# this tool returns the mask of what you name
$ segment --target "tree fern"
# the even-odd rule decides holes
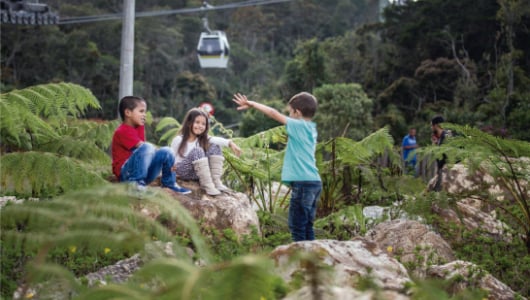
[[[360,141],[355,141],[351,139],[339,137],[335,139],[336,159],[342,163],[353,165],[364,164],[368,163],[378,155],[380,155],[387,151],[393,147],[393,139],[389,133],[388,128],[384,127],[364,138]],[[323,144],[324,146],[323,150],[327,151],[331,151],[332,145],[331,141]]]
[[[393,140],[389,134],[387,129],[383,128],[372,134],[360,141],[355,141],[351,139],[339,137],[332,139],[331,141],[319,143],[317,146],[317,151],[316,155],[318,164],[320,169],[328,170],[335,165],[338,167],[344,164],[352,166],[357,166],[363,164],[370,164],[377,155],[379,155],[392,148]],[[330,173],[334,173],[332,169]]]
[[[50,138],[58,137],[53,128],[65,122],[69,116],[78,117],[84,113],[88,108],[100,108],[99,103],[89,90],[81,86],[69,83],[59,83],[57,84],[47,84],[34,86],[19,90],[14,90],[1,95],[0,100],[0,109],[2,112],[2,117],[0,122],[1,136],[3,143],[3,147],[10,147],[21,148],[27,150],[32,150],[32,145],[37,144],[41,141],[47,142]]]
[[[317,164],[321,177],[323,186],[319,208],[321,214],[332,213],[335,209],[336,205],[347,200],[351,200],[353,192],[354,179],[357,178],[356,182],[360,185],[363,181],[372,181],[381,182],[381,173],[379,165],[374,161],[384,153],[392,153],[393,140],[389,133],[388,128],[383,128],[366,137],[360,141],[355,141],[348,138],[337,137],[327,142],[318,143],[316,152]],[[363,189],[359,185],[357,188],[359,192]],[[355,170],[355,177],[351,172]]]
[[[61,136],[67,136],[79,141],[87,141],[94,144],[99,148],[106,151],[110,146],[115,129],[120,125],[120,121],[116,120],[112,121],[97,121],[71,118],[67,123],[56,129]]]
[[[138,200],[125,185],[109,185],[103,188],[75,191],[48,201],[32,202],[5,206],[0,212],[2,257],[3,283],[6,276],[12,279],[21,279],[20,269],[8,269],[4,267],[15,261],[18,266],[28,263],[36,269],[29,270],[29,280],[34,275],[33,270],[46,273],[46,264],[54,262],[66,267],[69,261],[78,259],[82,262],[96,260],[83,268],[75,270],[77,276],[92,272],[94,267],[103,267],[97,260],[112,263],[109,259],[117,259],[143,251],[145,244],[153,240],[174,241],[173,233],[156,220],[139,212],[140,208],[145,206],[167,216],[173,221],[179,224],[182,234],[189,236],[198,255],[206,262],[210,261],[210,255],[201,236],[200,231],[192,216],[172,196],[160,189],[151,189]],[[13,290],[7,291],[2,287],[2,296],[12,295]],[[62,273],[53,271],[55,275]],[[31,256],[36,259],[30,261]]]
[[[51,153],[87,162],[98,163],[105,166],[108,170],[111,163],[111,159],[107,152],[102,149],[93,142],[88,139],[84,140],[79,140],[71,136],[61,136],[60,138],[52,140],[50,142],[42,144],[34,148],[35,151],[39,151]]]
[[[52,118],[56,120],[64,120],[69,116],[78,117],[85,113],[88,108],[99,109],[100,107],[99,103],[91,91],[81,86],[71,83],[66,83],[56,83],[44,84],[30,87],[20,90],[16,90],[9,92],[7,98],[15,96],[25,104],[29,108],[31,112],[38,116],[45,118]]]
[[[103,177],[110,172],[110,157],[107,153],[114,130],[119,122],[99,122],[76,119],[91,108],[99,108],[99,103],[88,89],[72,83],[57,83],[40,85],[12,91],[0,96],[0,108],[2,112],[0,131],[2,142],[2,153],[10,153],[0,157],[2,174],[0,181],[1,193],[22,196],[48,197],[70,190],[104,183]]]
[[[37,197],[45,197],[57,195],[66,191],[75,190],[91,186],[107,184],[100,174],[86,170],[90,169],[86,164],[78,160],[66,157],[61,157],[51,153],[27,152],[19,152],[4,155],[0,157],[0,168],[2,176],[0,179],[0,186],[3,194],[8,195],[21,195]]]
[[[22,103],[16,101],[18,97],[10,97],[6,94],[0,94],[0,111],[2,116],[0,119],[0,137],[2,140],[2,152],[13,148],[17,149],[19,148],[31,150],[35,139],[40,139],[47,140],[58,137],[53,128],[39,117],[34,114]]]

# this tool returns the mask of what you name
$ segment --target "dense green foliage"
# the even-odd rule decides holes
[[[14,271],[3,273],[2,295],[10,295],[18,283],[49,279],[50,274],[65,281],[65,294],[74,291],[85,296],[134,293],[146,278],[138,277],[128,285],[89,290],[72,279],[143,250],[143,244],[152,239],[174,241],[182,245],[193,244],[202,259],[209,257],[206,247],[212,250],[218,264],[209,265],[209,269],[199,270],[189,262],[161,259],[145,266],[146,275],[163,269],[186,276],[191,271],[198,280],[187,293],[202,297],[216,297],[198,287],[220,285],[246,267],[238,260],[228,263],[233,258],[252,253],[263,253],[290,240],[286,223],[287,195],[280,195],[281,185],[271,184],[279,179],[286,138],[284,127],[276,127],[236,141],[245,151],[239,158],[226,151],[229,172],[226,177],[233,187],[244,190],[260,208],[261,236],[256,233],[238,239],[231,231],[201,231],[211,237],[206,246],[200,239],[200,233],[189,216],[173,201],[159,193],[145,195],[137,204],[131,200],[138,196],[122,188],[115,189],[103,181],[109,162],[108,156],[100,154],[108,149],[111,129],[116,123],[85,121],[78,119],[86,109],[84,97],[65,97],[66,103],[48,101],[57,94],[32,91],[65,90],[79,90],[86,94],[82,87],[68,84],[50,84],[2,95],[2,105],[14,114],[27,115],[26,130],[21,132],[20,137],[29,132],[43,130],[29,144],[18,143],[14,129],[20,124],[4,121],[2,134],[6,136],[2,158],[2,193],[26,196],[53,197],[47,201],[8,206],[2,209],[2,269]],[[512,285],[521,294],[527,293],[521,280],[528,272],[527,264],[511,265],[512,257],[526,258],[519,249],[524,247],[528,240],[528,200],[526,195],[528,172],[525,158],[530,156],[528,142],[498,138],[471,127],[447,124],[457,135],[451,138],[441,147],[426,147],[419,154],[437,158],[444,152],[449,156],[449,164],[461,159],[473,170],[482,170],[496,177],[509,192],[510,201],[498,202],[485,196],[490,205],[498,206],[500,216],[514,231],[516,237],[523,236],[513,242],[513,252],[506,252],[502,268],[491,262],[492,256],[499,255],[499,245],[491,245],[490,256],[473,256],[475,242],[480,243],[484,237],[460,231],[460,237],[440,224],[430,212],[431,201],[447,205],[450,201],[441,197],[428,198],[427,207],[421,207],[423,187],[414,179],[399,175],[400,161],[388,128],[382,128],[358,141],[345,137],[332,138],[317,145],[317,160],[324,186],[319,205],[316,232],[318,238],[346,239],[364,233],[376,223],[400,216],[399,207],[378,219],[367,218],[361,211],[367,205],[387,205],[401,201],[403,205],[420,207],[419,211],[407,209],[409,213],[422,215],[448,238],[461,258],[472,260]],[[261,295],[285,295],[285,287],[271,272],[266,261],[249,257],[241,259],[261,271],[246,273],[251,286],[258,280],[270,283],[262,289],[252,290]],[[158,121],[154,132],[163,144],[169,142],[181,125],[174,118],[168,117]],[[324,106],[340,102],[343,88],[362,95],[357,86],[339,85],[336,93],[331,87],[323,86],[321,90],[332,94],[328,97],[323,95]],[[180,276],[164,278],[174,289],[140,291],[139,298],[146,297],[152,293],[166,293],[169,297],[182,292]],[[160,208],[160,217],[155,221],[147,219],[134,211],[151,201]],[[211,126],[213,132],[232,137],[234,133],[213,118]],[[70,193],[86,186],[97,186],[99,190],[87,190]],[[379,161],[383,156],[390,162],[386,166]],[[227,287],[228,294],[239,290],[235,287]],[[108,237],[92,243],[94,236]],[[48,111],[54,111],[53,116],[45,116]],[[41,105],[29,105],[37,100]],[[44,126],[32,127],[33,122]]]
[[[530,67],[528,39],[530,4],[522,0],[447,0],[401,1],[402,5],[389,4],[381,14],[380,5],[388,2],[372,0],[294,0],[285,3],[208,12],[210,28],[225,30],[231,43],[231,61],[227,70],[199,69],[194,50],[202,28],[200,15],[188,14],[136,19],[135,60],[135,93],[146,98],[155,117],[168,116],[180,119],[188,109],[204,101],[214,103],[217,119],[224,124],[236,124],[243,117],[232,108],[231,95],[238,91],[253,95],[256,100],[286,100],[296,92],[313,89],[325,84],[358,83],[373,102],[371,111],[374,127],[367,123],[358,129],[365,132],[388,125],[396,141],[406,133],[407,124],[418,127],[420,143],[428,144],[426,122],[435,114],[444,114],[448,121],[488,129],[493,133],[528,140],[528,132],[524,129],[528,123]],[[101,102],[102,110],[91,112],[91,116],[113,119],[117,102],[121,32],[121,21],[100,22],[41,27],[2,24],[1,49],[1,87],[3,91],[56,81],[74,82],[89,88]],[[121,12],[121,1],[46,1],[63,18]],[[135,3],[137,12],[201,6],[202,1],[177,1],[152,0]],[[229,0],[218,0],[209,4],[217,5],[234,2]],[[245,136],[264,130],[256,127],[254,132],[245,131]],[[340,111],[322,112],[330,116]]]
[[[121,259],[129,257],[136,253],[144,251],[145,244],[154,241],[173,241],[172,233],[160,223],[139,212],[138,208],[150,204],[179,224],[181,232],[186,233],[202,258],[209,260],[209,255],[197,226],[190,214],[166,193],[160,190],[141,197],[125,186],[107,186],[96,189],[84,190],[66,194],[48,201],[27,202],[19,205],[8,205],[1,210],[2,291],[2,296],[10,297],[18,283],[40,281],[29,268],[47,268],[48,264],[65,267],[76,276],[81,276],[98,270]],[[42,280],[47,281],[54,272],[45,269],[41,272],[49,276],[43,276]],[[68,294],[70,288],[75,290],[81,288],[77,283],[61,292]],[[175,250],[182,254],[184,245],[176,245]],[[52,287],[49,292],[56,292]]]
[[[2,194],[23,196],[46,197],[58,195],[70,190],[105,184],[104,179],[109,172],[110,157],[107,153],[114,128],[117,126],[117,122],[96,122],[79,118],[91,109],[100,109],[99,102],[89,90],[76,84],[65,83],[39,85],[19,90],[15,90],[0,95],[0,105],[2,116],[0,123],[1,152],[0,163],[1,178],[0,183]]]
[[[318,125],[319,140],[328,140],[335,137],[347,137],[355,140],[359,140],[368,135],[372,130],[373,123],[371,113],[373,105],[373,101],[366,95],[359,84],[337,84],[333,85],[323,85],[315,89],[314,94],[317,98],[319,102],[319,112],[315,117],[315,121]]]
[[[148,129],[148,137],[166,145],[174,135],[185,112],[205,100],[214,104],[216,120],[212,126],[212,133],[232,137],[245,152],[240,159],[226,151],[228,171],[225,178],[231,187],[246,192],[259,208],[260,232],[238,239],[231,231],[201,233],[189,215],[170,197],[162,193],[144,195],[141,200],[124,186],[109,186],[104,179],[110,172],[109,145],[116,122],[85,120],[85,116],[115,120],[118,91],[121,21],[53,26],[29,26],[2,24],[0,71],[1,195],[38,196],[41,200],[1,208],[2,297],[9,298],[18,284],[60,278],[63,290],[49,290],[88,299],[115,297],[142,299],[175,298],[216,299],[220,294],[227,298],[278,299],[297,286],[287,286],[274,274],[269,260],[245,254],[261,254],[290,241],[286,219],[287,195],[281,194],[280,171],[286,138],[284,128],[254,111],[238,113],[230,100],[233,92],[243,92],[282,111],[288,98],[303,89],[316,94],[321,105],[316,117],[320,135],[317,158],[324,185],[316,226],[317,238],[347,239],[360,234],[381,220],[366,219],[361,213],[363,206],[396,204],[412,215],[419,215],[449,242],[459,258],[474,262],[528,298],[530,227],[528,189],[528,146],[530,115],[530,61],[529,51],[530,2],[522,0],[438,0],[408,1],[403,5],[391,4],[379,15],[379,0],[294,0],[287,3],[212,12],[208,14],[212,28],[226,30],[231,46],[231,60],[228,70],[199,69],[194,51],[201,28],[199,14],[136,19],[134,94],[146,97],[157,127]],[[427,147],[419,154],[432,158],[447,153],[450,163],[459,160],[472,169],[492,174],[509,193],[502,204],[482,192],[483,200],[497,208],[497,215],[511,228],[512,242],[495,240],[482,233],[445,225],[432,210],[432,203],[452,208],[456,195],[425,193],[422,180],[402,175],[398,151],[391,146],[398,143],[409,126],[417,126],[420,145],[429,144],[428,120],[435,114],[442,114],[459,135],[441,147]],[[143,250],[153,239],[176,242],[175,250],[183,252],[183,246],[191,246],[207,264],[199,268],[184,253],[178,259],[159,257],[147,263],[128,284],[88,288],[74,279]],[[121,12],[122,1],[50,0],[46,3],[65,17]],[[483,299],[483,290],[453,294],[450,283],[415,282],[411,298]],[[136,11],[199,7],[203,1],[151,0],[136,2]],[[146,203],[160,208],[160,218],[153,220],[137,212]],[[235,126],[239,123],[239,137],[220,124]],[[166,229],[167,222],[180,224],[176,233]],[[204,243],[201,234],[212,236]],[[234,1],[218,0],[215,5]]]

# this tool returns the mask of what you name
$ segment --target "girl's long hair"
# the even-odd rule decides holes
[[[182,135],[182,141],[178,149],[178,153],[182,158],[186,149],[187,143],[192,131],[192,127],[195,121],[198,116],[203,116],[206,120],[206,124],[204,133],[197,137],[198,141],[200,147],[207,151],[209,147],[208,137],[209,127],[209,123],[208,114],[204,111],[198,108],[193,108],[189,110],[183,120],[182,125],[179,131],[179,134]]]

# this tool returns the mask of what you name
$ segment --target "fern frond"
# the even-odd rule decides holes
[[[96,229],[73,229],[57,227],[61,229],[52,233],[34,232],[20,232],[8,230],[5,231],[2,238],[3,242],[11,246],[19,248],[26,253],[36,253],[50,245],[50,251],[63,252],[68,252],[69,247],[76,247],[76,253],[93,256],[102,255],[106,247],[115,253],[125,253],[130,255],[142,251],[146,242],[149,241],[147,237],[131,227],[128,231],[121,231],[119,232]]]
[[[104,185],[108,183],[98,174],[87,170],[86,166],[79,161],[66,157],[60,157],[51,153],[31,152],[20,152],[18,153],[10,153],[0,157],[0,168],[2,176],[0,179],[0,186],[3,194],[8,195],[42,197],[52,196],[57,195],[66,191],[78,189],[96,185]]]
[[[156,295],[156,299],[266,299],[274,299],[273,282],[277,278],[272,272],[272,261],[264,257],[248,255],[229,262],[211,265],[200,268],[190,263],[181,260],[168,258],[155,260],[147,264],[134,275],[133,284],[128,285],[132,288],[138,284],[153,287],[150,295]]]
[[[497,153],[501,149],[507,156],[516,158],[521,157],[530,157],[530,143],[520,140],[515,140],[494,136],[471,126],[462,126],[455,124],[447,124],[446,128],[456,134],[447,140],[455,147],[465,147],[472,150],[480,150],[480,152],[484,152],[488,151],[491,153]]]
[[[34,249],[46,243],[51,242],[57,246],[66,246],[85,241],[88,248],[92,247],[99,251],[109,243],[125,246],[131,244],[130,237],[139,237],[139,246],[143,246],[147,241],[154,237],[158,240],[170,240],[171,234],[167,229],[155,220],[135,210],[131,204],[131,195],[125,185],[109,185],[103,188],[83,190],[61,196],[49,201],[27,202],[15,205],[9,205],[0,210],[1,216],[0,221],[3,240],[16,239],[26,247]],[[203,257],[208,258],[207,249],[202,245],[200,231],[193,218],[181,205],[165,192],[156,190],[144,195],[141,203],[168,215],[171,220],[178,221],[182,228],[187,230],[193,241],[199,241],[196,245],[196,250],[207,254]],[[10,244],[15,246],[15,242],[11,240]]]
[[[204,288],[204,280],[200,279],[204,276],[199,268],[191,263],[184,260],[171,258],[161,258],[149,262],[132,277],[134,282],[147,284],[160,281],[165,288],[160,294],[155,290],[153,294],[159,294],[159,298],[168,299],[196,299],[199,291]]]
[[[47,263],[29,263],[28,270],[31,277],[27,279],[35,284],[35,283],[40,284],[39,293],[39,298],[44,299],[61,298],[66,299],[71,295],[72,291],[79,291],[82,287],[73,274],[63,267],[57,264]]]
[[[159,142],[160,145],[170,145],[174,137],[177,136],[179,129],[177,128],[173,128],[168,130],[160,137]]]
[[[394,141],[389,131],[389,127],[384,127],[362,139],[359,143],[364,146],[368,149],[374,154],[382,154],[387,150],[393,148]]]
[[[28,257],[34,256],[38,253],[47,259],[65,263],[72,259],[95,258],[94,267],[98,267],[97,258],[110,255],[107,259],[116,259],[143,251],[145,245],[152,240],[173,241],[173,234],[155,219],[140,212],[140,208],[144,206],[177,222],[193,242],[194,248],[207,263],[210,259],[210,255],[195,221],[185,208],[166,192],[160,189],[150,187],[139,202],[125,184],[114,184],[92,189],[78,190],[47,201],[31,202],[27,201],[21,204],[6,205],[0,212],[1,236],[2,258],[23,265]],[[134,287],[125,289],[116,286],[112,290],[121,295],[136,295],[142,299],[143,292]],[[109,291],[107,286],[103,292],[99,289],[90,291],[87,299],[93,299],[93,295],[106,295]],[[59,270],[48,270],[58,277],[66,280],[69,275]],[[75,271],[79,275],[92,271],[91,264]],[[185,245],[174,244],[177,251],[183,254]],[[11,274],[15,278],[21,274]],[[121,290],[124,294],[117,291]]]
[[[262,148],[267,145],[274,144],[287,144],[287,136],[285,126],[278,126],[256,134],[243,139],[239,140],[240,146],[245,147],[255,147]]]
[[[530,143],[524,141],[507,139],[494,136],[475,128],[468,126],[462,126],[454,124],[446,124],[445,128],[451,130],[453,136],[448,136],[442,145],[438,146],[430,146],[418,150],[418,154],[429,157],[441,159],[445,153],[449,164],[451,164],[457,161],[467,161],[470,167],[474,169],[480,165],[485,166],[485,162],[495,165],[499,163],[506,163],[506,159],[511,158],[530,157]],[[495,170],[490,168],[490,172]]]
[[[179,128],[182,126],[181,125],[175,118],[169,117],[163,117],[158,123],[155,129],[155,132],[159,133],[160,132],[168,129],[175,128]]]
[[[20,90],[14,90],[1,95],[0,100],[0,109],[2,113],[0,124],[1,137],[4,145],[18,148],[24,150],[32,150],[32,146],[41,143],[46,142],[57,137],[57,133],[52,129],[60,124],[64,124],[69,116],[77,117],[81,115],[89,108],[100,108],[98,101],[88,89],[72,83],[56,83],[33,86]]]
[[[169,117],[165,117],[160,120],[155,129],[156,134],[162,134],[162,135],[159,139],[159,144],[162,145],[166,145],[170,144],[171,140],[176,136],[181,126],[181,125],[175,118]]]
[[[76,240],[86,239],[90,240],[91,232],[100,232],[116,233],[109,237],[113,245],[119,244],[122,240],[118,234],[127,234],[124,236],[131,236],[138,235],[137,231],[145,232],[149,237],[155,237],[160,240],[168,240],[171,235],[165,227],[132,210],[127,206],[121,207],[111,203],[80,203],[76,201],[66,201],[62,200],[43,203],[28,203],[28,205],[11,205],[6,211],[5,220],[1,220],[2,229],[7,235],[10,230],[19,235],[28,234],[32,243],[40,245],[47,241],[53,240],[56,245],[68,245]],[[104,237],[97,243],[108,243]],[[16,236],[18,240],[23,236]],[[56,234],[62,234],[58,238]]]
[[[0,111],[2,116],[0,119],[0,137],[2,141],[3,147],[13,147],[17,149],[27,150],[31,150],[33,145],[40,140],[48,140],[59,137],[52,127],[30,111],[27,104],[22,98],[19,102],[17,97],[8,96],[8,94],[2,94],[0,97]]]
[[[269,179],[268,174],[268,168],[272,171],[270,180],[279,180],[280,178],[283,161],[283,152],[278,152],[268,149],[271,153],[267,155],[264,149],[256,148],[252,148],[250,149],[245,149],[244,153],[241,157],[237,157],[228,151],[224,151],[224,155],[230,166],[238,172],[244,175],[255,177],[253,178],[264,180]]]
[[[88,139],[83,140],[70,136],[62,136],[59,138],[38,146],[33,150],[53,153],[62,156],[93,163],[100,163],[100,164],[108,167],[111,162],[110,156],[92,141]]]
[[[317,145],[317,152],[324,150],[329,153],[332,152],[333,147],[335,147],[335,152],[336,158],[339,162],[351,165],[367,164],[378,155],[380,155],[393,147],[393,139],[389,133],[389,129],[385,127],[371,134],[358,142],[348,138],[338,137],[331,141]]]
[[[279,126],[274,128],[267,130],[246,138],[240,138],[234,139],[234,142],[244,149],[243,153],[239,158],[235,156],[230,152],[225,149],[224,155],[232,168],[241,174],[262,180],[272,180],[279,181],[281,176],[281,171],[283,162],[284,150],[280,151],[270,148],[270,144],[285,144],[287,138],[285,130],[285,126]]]
[[[211,299],[266,299],[273,298],[272,287],[272,283],[275,277],[272,271],[272,261],[260,256],[247,255],[236,259],[227,265],[222,267],[219,271],[220,277],[215,280],[213,285],[209,290],[213,292]]]
[[[118,120],[110,121],[101,121],[77,119],[70,119],[66,125],[64,124],[58,128],[58,133],[62,136],[68,136],[78,140],[88,141],[93,143],[101,149],[104,150],[109,149],[115,129],[122,123]]]
[[[29,102],[28,106],[34,114],[44,118],[51,118],[63,120],[68,116],[72,116],[77,117],[85,113],[88,108],[101,109],[100,104],[90,90],[76,84],[75,83],[52,83],[33,86],[20,90],[15,90],[8,93],[8,97],[12,95],[27,99]]]
[[[232,138],[233,136],[233,132],[232,130],[227,128],[213,116],[212,115],[209,119],[211,125],[210,126],[210,131],[215,132],[227,138]]]
[[[65,205],[70,202],[73,209],[79,209],[79,206],[84,207],[85,202],[92,215],[109,218],[123,220],[125,217],[120,210],[107,210],[108,202],[118,206],[126,208],[125,212],[126,214],[131,204],[131,195],[127,188],[127,184],[120,184],[118,185],[109,185],[96,189],[87,189],[67,194],[52,201]],[[204,242],[200,240],[200,230],[195,221],[195,220],[183,206],[166,192],[157,188],[150,188],[148,194],[142,196],[142,206],[156,207],[160,212],[165,214],[172,220],[177,221],[182,227],[188,231],[193,241],[197,241],[195,247],[199,253],[206,252],[205,248],[200,245]],[[139,219],[128,219],[127,222],[131,224],[137,224]],[[156,234],[159,240],[165,236]],[[71,201],[74,197],[77,201],[75,202]],[[207,252],[204,257],[208,257]]]

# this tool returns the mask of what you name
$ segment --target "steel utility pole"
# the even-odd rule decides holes
[[[133,69],[134,59],[134,32],[135,10],[135,0],[124,0],[123,5],[122,39],[121,42],[120,71],[119,96],[119,100],[126,96],[133,95],[133,75],[134,67]]]

